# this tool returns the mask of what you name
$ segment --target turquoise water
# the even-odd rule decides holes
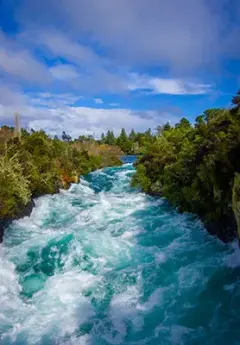
[[[95,172],[81,179],[81,183],[57,195],[39,198],[31,216],[17,221],[6,231],[3,243],[0,247],[0,323],[1,345],[11,344],[28,345],[38,344],[45,345],[59,344],[74,345],[135,344],[167,345],[172,344],[184,345],[213,344],[223,345],[240,344],[240,261],[236,244],[226,245],[209,235],[198,220],[192,216],[178,214],[162,199],[154,199],[130,188],[129,182],[135,168],[130,164],[126,164],[122,167],[109,168]]]

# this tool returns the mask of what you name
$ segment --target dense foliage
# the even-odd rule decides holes
[[[43,131],[27,133],[26,131],[22,131],[22,139],[13,138],[13,129],[3,126],[0,132],[0,219],[3,220],[16,216],[21,209],[33,198],[44,194],[55,193],[61,188],[67,188],[73,182],[78,182],[80,175],[88,173],[93,170],[110,165],[121,165],[119,157],[122,153],[118,148],[105,145],[101,145],[95,142],[88,143],[76,141],[71,143],[68,136],[64,142],[56,137],[52,139]]]
[[[154,136],[151,132],[151,129],[149,129],[143,133],[138,132],[136,133],[133,128],[129,134],[129,136],[124,128],[123,127],[119,135],[115,137],[114,132],[109,130],[107,131],[106,136],[103,132],[102,134],[100,142],[103,144],[113,145],[117,145],[125,154],[140,154],[143,152],[144,148],[147,144],[147,143],[155,141],[154,140]]]
[[[136,166],[137,171],[132,181],[133,185],[141,187],[145,192],[166,197],[170,203],[182,211],[194,213],[200,216],[209,230],[214,232],[224,240],[232,240],[235,236],[237,226],[235,216],[239,206],[233,205],[233,188],[235,176],[240,170],[240,92],[233,100],[233,105],[231,109],[208,109],[201,115],[197,117],[193,127],[188,120],[183,119],[173,127],[168,124],[158,128],[158,134],[153,142],[146,145],[144,154],[138,160]],[[235,182],[234,201],[239,195],[239,176]]]

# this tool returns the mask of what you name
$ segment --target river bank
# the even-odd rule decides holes
[[[123,164],[120,159],[121,150],[114,146],[102,145],[94,141],[83,142],[77,141],[71,142],[59,140],[58,138],[52,138],[42,131],[28,133],[24,132],[21,138],[8,136],[9,132],[12,136],[12,131],[5,126],[1,132],[0,155],[0,239],[2,238],[4,229],[12,220],[17,219],[23,215],[30,215],[33,205],[33,199],[43,195],[58,193],[60,189],[68,189],[72,183],[79,183],[79,176],[89,173],[97,169],[113,165],[115,166]]]
[[[136,174],[133,179],[133,186],[141,188],[145,192],[151,195],[158,195],[167,199],[169,203],[181,212],[185,212],[198,215],[210,233],[217,235],[220,239],[226,242],[232,241],[240,236],[240,165],[239,161],[240,149],[240,117],[239,94],[232,99],[232,106],[225,108],[215,108],[206,110],[191,123],[187,118],[183,118],[173,126],[167,124],[160,127],[158,136],[145,147],[144,153],[136,163]]]

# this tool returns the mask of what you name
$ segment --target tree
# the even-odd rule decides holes
[[[113,131],[108,130],[106,134],[105,141],[106,144],[110,145],[114,145],[116,141]]]
[[[224,110],[220,108],[211,108],[213,109],[208,109],[203,112],[203,115],[206,122],[208,123],[212,120],[217,117],[221,114],[222,114]]]
[[[129,135],[129,140],[133,142],[135,141],[136,137],[136,133],[135,133],[134,129],[132,129]]]
[[[233,104],[232,110],[231,108],[232,113],[236,113],[240,112],[240,89],[237,93],[237,95],[232,98],[232,106]]]
[[[62,140],[65,142],[70,142],[72,139],[70,135],[66,134],[66,133],[64,130],[62,133]]]
[[[21,131],[21,137],[26,137],[30,135],[30,134],[26,129],[22,128]]]
[[[169,123],[168,121],[166,124],[157,126],[156,129],[157,135],[160,136],[166,131],[170,130],[171,128],[170,124]]]
[[[123,141],[127,141],[128,139],[126,132],[124,128],[123,127],[120,133],[119,138],[119,139]]]
[[[196,126],[199,126],[205,123],[204,116],[205,115],[200,115],[196,117],[195,122]]]
[[[190,122],[186,118],[182,118],[179,123],[174,126],[177,128],[190,128],[191,126]]]
[[[94,141],[94,139],[93,135],[88,135],[87,138],[88,141]]]
[[[149,128],[149,129],[144,132],[146,133],[144,133],[146,138],[151,138],[152,137],[151,128]]]
[[[104,144],[105,144],[105,135],[103,132],[101,135],[101,143]]]
[[[121,132],[118,138],[117,139],[117,144],[121,149],[124,152],[128,154],[129,153],[131,153],[132,146],[130,141],[129,140],[126,132],[124,128],[122,128]]]

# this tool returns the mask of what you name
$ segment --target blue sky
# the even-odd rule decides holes
[[[75,137],[81,134],[93,134],[97,136],[108,129],[113,129],[117,134],[121,127],[143,131],[150,127],[154,129],[158,125],[167,122],[176,123],[183,115],[192,121],[207,108],[229,106],[232,97],[240,86],[240,45],[238,44],[240,35],[240,1],[236,0],[66,0],[0,0],[0,124],[12,124],[14,111],[20,111],[22,125],[28,128],[43,129],[51,134],[60,133],[63,129]]]

